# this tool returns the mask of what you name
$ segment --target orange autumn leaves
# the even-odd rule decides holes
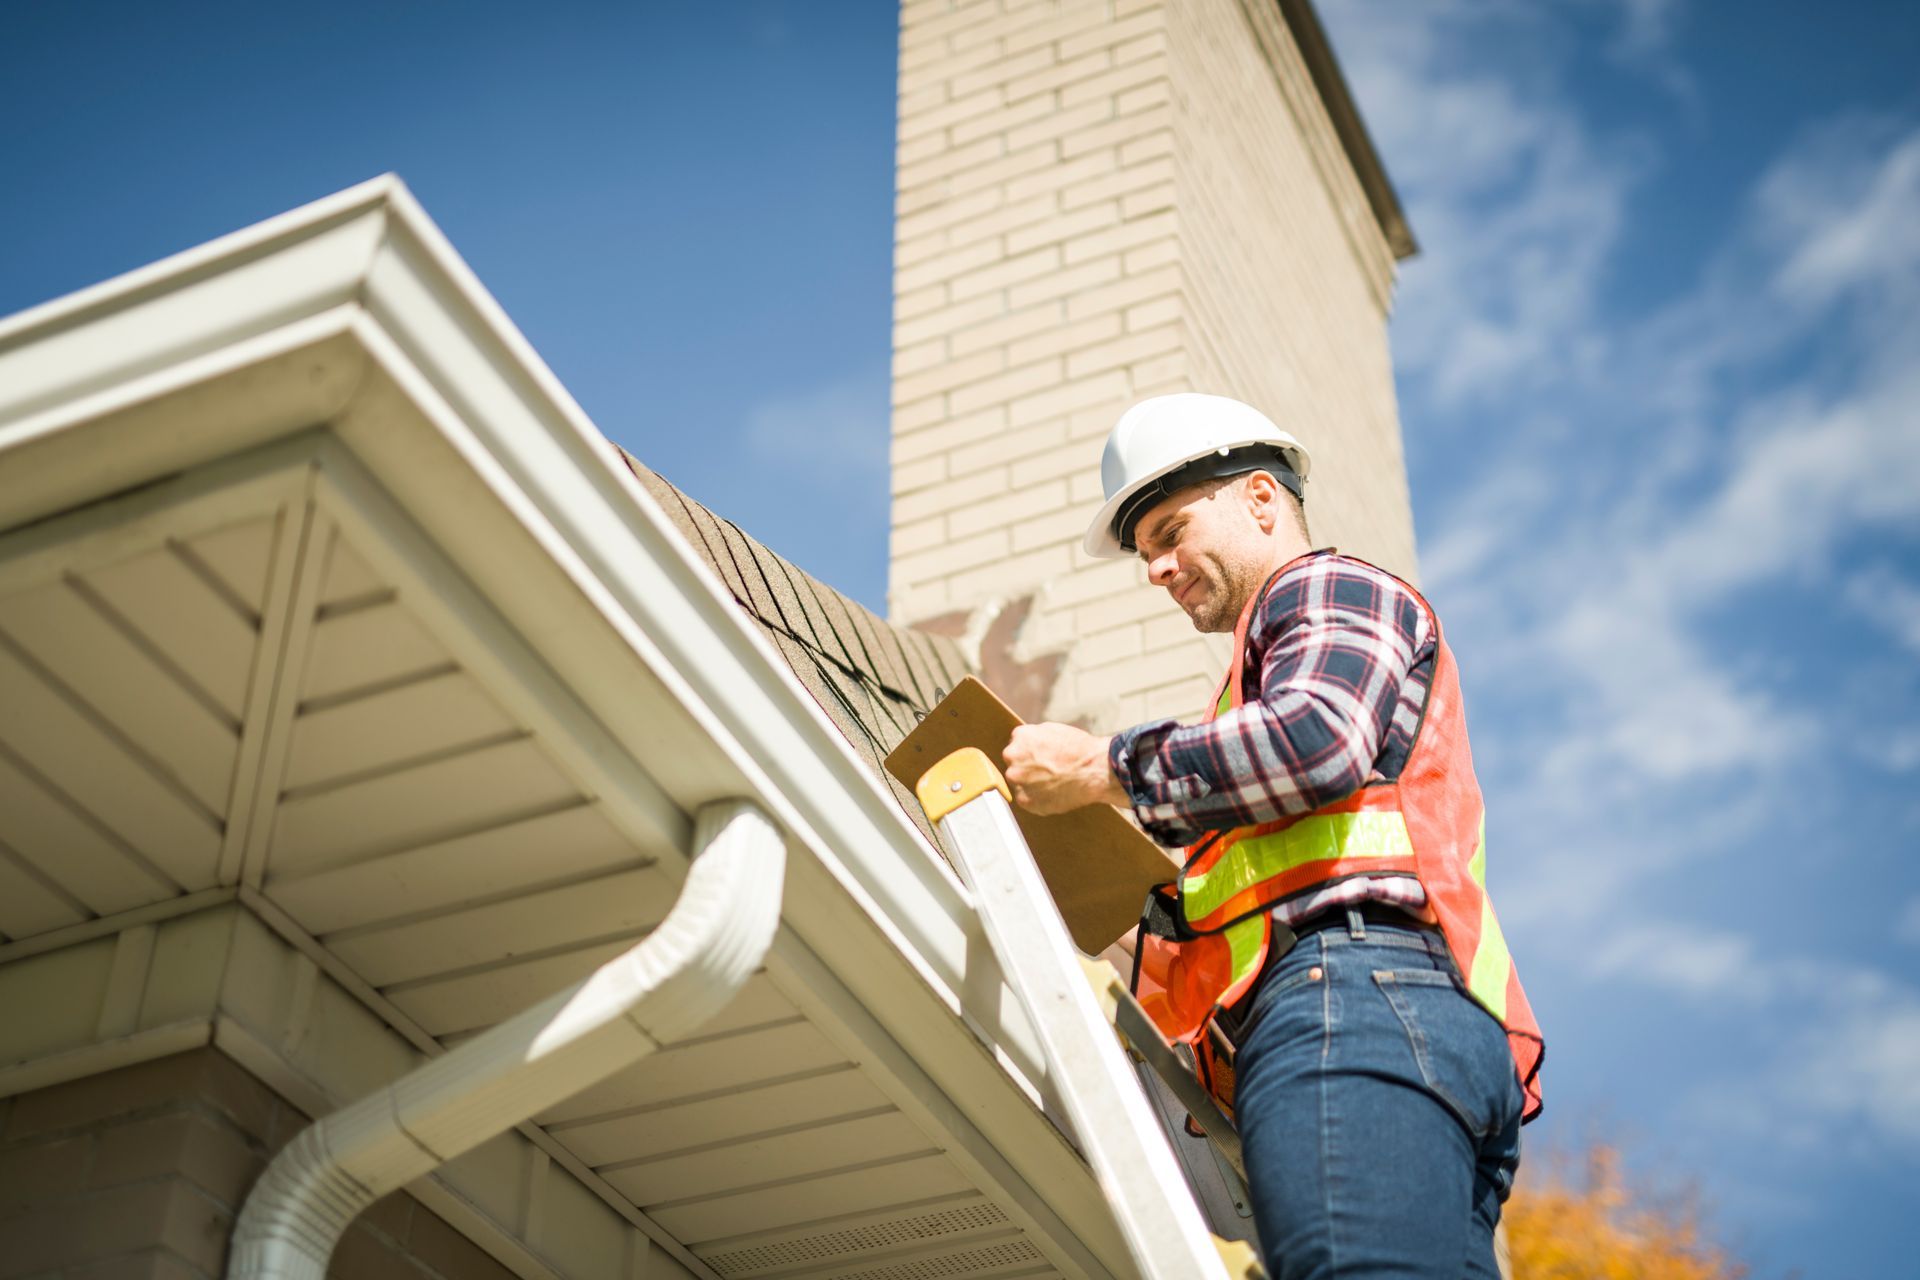
[[[1627,1184],[1617,1151],[1600,1145],[1587,1154],[1579,1178],[1568,1177],[1564,1168],[1552,1168],[1530,1178],[1524,1173],[1504,1212],[1513,1280],[1739,1280],[1747,1269],[1703,1236],[1699,1209],[1689,1196],[1676,1197],[1663,1204],[1651,1193]]]

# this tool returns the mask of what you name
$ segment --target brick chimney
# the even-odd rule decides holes
[[[1223,637],[1200,637],[1136,564],[1090,560],[1078,548],[1101,497],[1097,462],[1106,431],[1128,403],[1162,391],[1203,390],[1247,399],[1306,441],[1315,459],[1307,506],[1316,544],[1334,544],[1411,578],[1417,567],[1386,329],[1395,265],[1413,243],[1307,0],[905,0],[900,43],[889,612],[986,646],[985,667],[1031,673],[1021,711],[1105,727],[1199,712],[1228,657]]]

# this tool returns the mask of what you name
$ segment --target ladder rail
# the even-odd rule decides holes
[[[1067,1115],[1112,1207],[1132,1257],[1147,1280],[1227,1277],[1228,1269],[1190,1193],[1176,1159],[1095,995],[1014,817],[997,772],[983,757],[993,783],[952,809],[929,803],[929,781],[943,772],[939,765],[922,781],[921,796],[975,896],[977,909],[1008,983],[1030,1016]],[[943,780],[938,789],[961,792],[961,783]]]

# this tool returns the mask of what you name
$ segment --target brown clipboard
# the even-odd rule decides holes
[[[1098,803],[1063,815],[1040,817],[1014,806],[1014,815],[1077,948],[1095,956],[1135,927],[1151,886],[1173,880],[1179,864],[1112,808]],[[923,773],[951,752],[969,746],[979,748],[1004,771],[1003,753],[1020,718],[975,677],[964,678],[885,759],[886,770],[911,791]]]

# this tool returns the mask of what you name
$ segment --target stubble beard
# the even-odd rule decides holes
[[[1236,628],[1240,614],[1252,592],[1258,585],[1251,574],[1239,572],[1236,567],[1224,562],[1214,561],[1203,575],[1207,590],[1204,599],[1188,611],[1190,620],[1196,631],[1204,634],[1230,632]]]

